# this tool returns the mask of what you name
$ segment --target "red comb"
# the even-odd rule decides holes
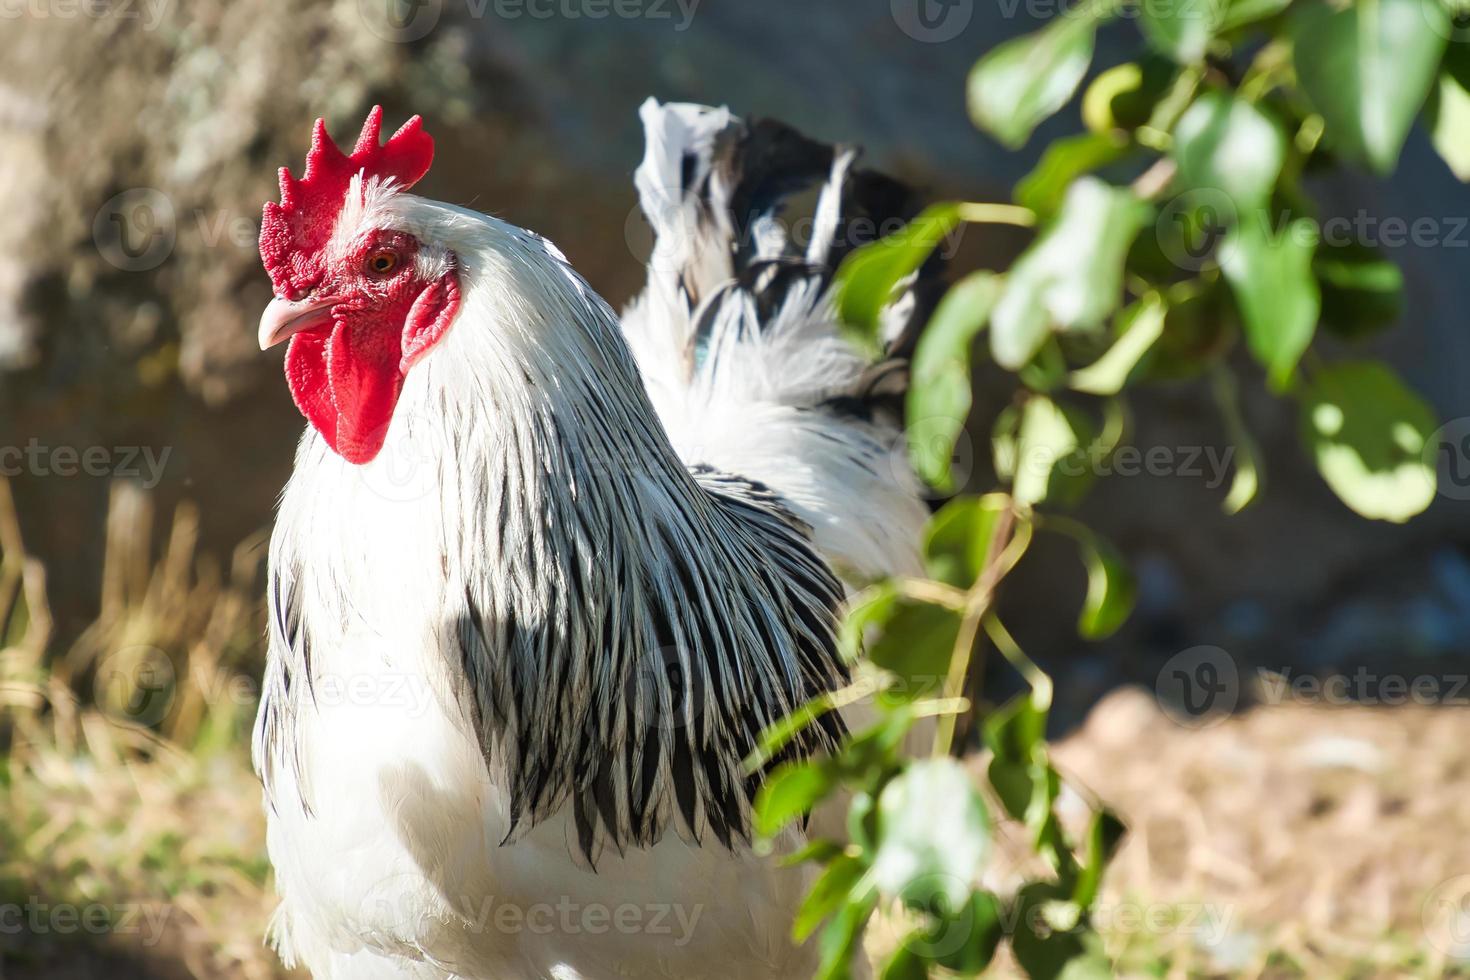
[[[331,235],[336,216],[341,211],[352,177],[361,172],[365,178],[392,179],[399,190],[410,188],[428,171],[433,157],[433,139],[423,130],[420,116],[414,116],[380,146],[382,108],[376,105],[368,115],[351,156],[344,154],[328,134],[323,119],[317,119],[302,178],[296,179],[286,167],[280,170],[281,203],[269,202],[264,205],[259,250],[277,295],[294,298],[307,292],[322,278],[322,250]]]

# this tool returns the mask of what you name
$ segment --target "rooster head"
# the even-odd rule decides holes
[[[263,350],[290,339],[284,370],[295,404],[333,450],[351,463],[367,463],[381,450],[408,369],[442,337],[459,307],[458,269],[454,254],[417,234],[394,200],[426,174],[433,157],[433,142],[416,115],[380,145],[381,107],[372,109],[350,156],[329,137],[323,120],[317,119],[303,174],[298,180],[285,167],[280,170],[281,201],[265,203],[259,249],[275,295],[262,316],[258,341]]]

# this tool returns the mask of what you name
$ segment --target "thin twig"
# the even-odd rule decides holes
[[[1034,211],[1022,206],[994,203],[984,203],[966,202],[959,205],[959,215],[963,220],[972,223],[1006,224],[1021,227],[1033,227],[1036,223],[1037,217]]]
[[[962,697],[975,654],[980,627],[993,602],[995,590],[1002,578],[1014,567],[1015,560],[1006,554],[1015,526],[1016,516],[1014,507],[1009,502],[1001,513],[988,546],[983,568],[967,597],[964,616],[954,646],[944,686],[945,697],[952,699]],[[933,755],[943,757],[952,753],[959,714],[946,714],[940,718],[935,737]],[[971,709],[978,699],[978,690],[971,694]],[[983,661],[977,661],[979,668],[983,670]]]
[[[1136,196],[1144,200],[1153,200],[1164,194],[1175,175],[1177,168],[1173,159],[1169,157],[1162,157],[1157,160],[1141,175],[1133,181],[1131,188]]]

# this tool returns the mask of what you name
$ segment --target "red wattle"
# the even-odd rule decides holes
[[[346,460],[353,463],[366,463],[376,456],[386,439],[394,408],[402,388],[403,378],[393,351],[379,334],[366,334],[346,324],[337,324],[327,346],[327,368],[337,415],[335,450]]]
[[[290,393],[297,407],[333,450],[337,449],[337,413],[328,379],[326,356],[327,334],[313,331],[296,334],[290,339],[285,360],[285,372]]]
[[[353,341],[354,327],[338,322],[328,336],[314,332],[299,334],[292,338],[286,357],[286,376],[296,406],[335,452],[350,462],[360,464],[372,460],[383,446],[403,382],[395,357],[384,357],[383,345]]]

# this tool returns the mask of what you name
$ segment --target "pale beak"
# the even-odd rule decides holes
[[[278,344],[299,332],[330,322],[332,306],[341,301],[340,297],[303,299],[295,302],[276,297],[269,303],[261,317],[258,338],[260,349],[265,350]]]

